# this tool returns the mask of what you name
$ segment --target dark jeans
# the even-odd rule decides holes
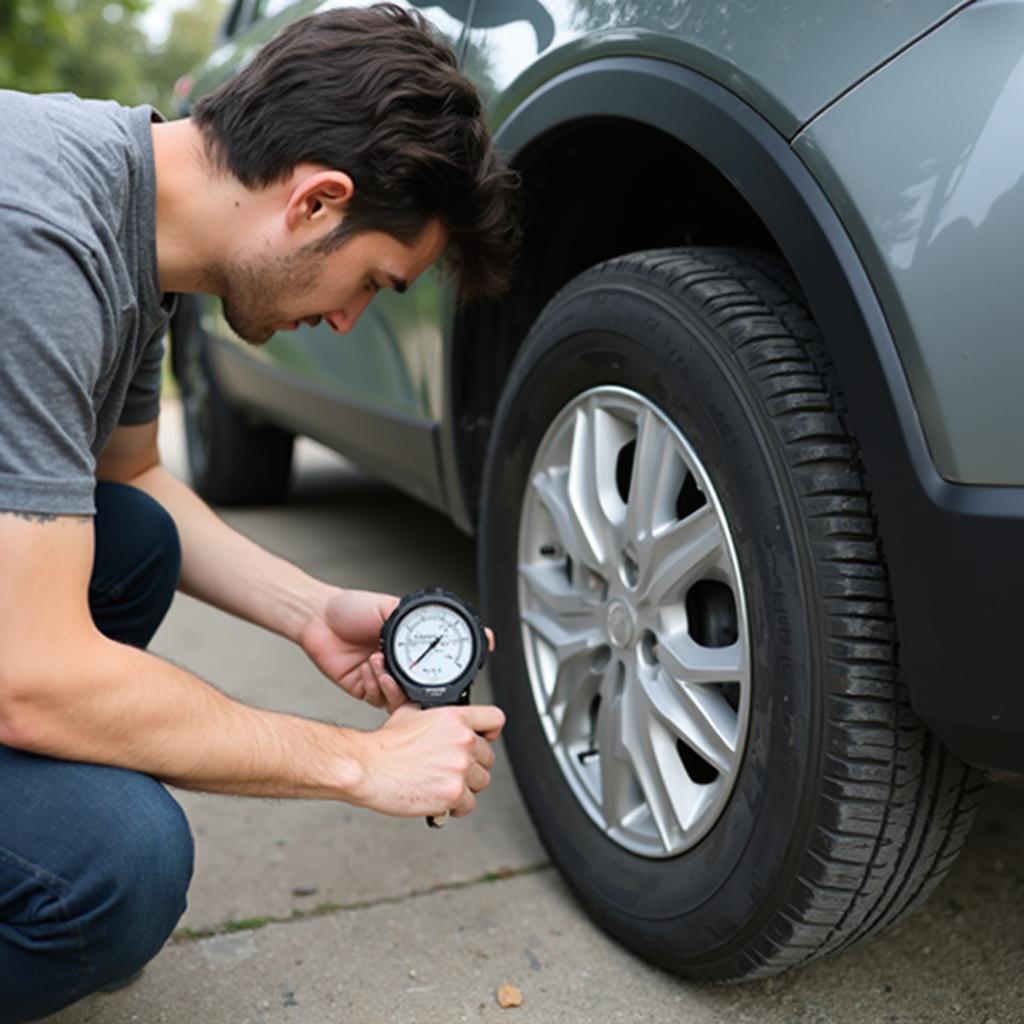
[[[181,917],[192,870],[192,838],[183,811],[162,785],[146,775],[115,768],[40,757],[0,745],[0,1024],[14,1024],[50,1014],[101,987],[130,976],[156,955]],[[96,625],[110,638],[145,648],[166,613],[175,590],[180,568],[180,551],[174,523],[160,505],[135,488],[103,482],[97,486],[96,553],[88,597]],[[54,623],[54,643],[60,643],[60,623]]]

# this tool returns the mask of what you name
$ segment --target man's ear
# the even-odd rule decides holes
[[[285,211],[285,222],[289,230],[308,234],[310,238],[323,236],[339,224],[344,214],[344,208],[354,193],[355,187],[351,177],[343,171],[321,170],[303,174],[297,167],[293,187],[288,199]]]

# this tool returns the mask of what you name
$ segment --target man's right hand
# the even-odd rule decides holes
[[[498,707],[483,705],[460,705],[422,710],[415,704],[406,704],[397,708],[382,727],[373,733],[364,733],[359,755],[364,776],[351,798],[352,803],[392,815],[406,817],[437,815],[447,811],[457,818],[469,814],[476,806],[476,795],[490,783],[490,769],[496,759],[491,744],[499,737],[505,721],[504,713]]]

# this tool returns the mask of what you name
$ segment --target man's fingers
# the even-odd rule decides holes
[[[382,706],[385,702],[379,683],[369,664],[365,663],[361,666],[360,677],[364,692],[362,699],[373,706],[378,707]]]
[[[466,705],[463,709],[466,714],[466,722],[473,730],[491,741],[495,740],[499,737],[506,720],[504,713],[500,708],[492,705]]]
[[[370,770],[366,773],[369,795],[360,803],[399,816],[440,815],[443,811],[460,818],[471,814],[477,807],[477,794],[490,787],[496,755],[490,743],[500,735],[506,717],[499,707],[488,705],[453,705],[423,710],[417,703],[405,701],[389,710],[391,714],[369,745],[364,748]],[[373,670],[371,657],[368,661],[376,685],[386,699],[392,680],[385,672],[379,674]],[[373,770],[373,764],[383,765],[380,771]]]
[[[477,764],[470,769],[466,777],[467,787],[473,794],[478,793],[484,789],[490,784],[491,778],[490,772],[481,765]]]
[[[476,799],[473,793],[467,788],[459,802],[449,811],[453,817],[460,817],[465,816],[472,812],[476,806]]]
[[[385,670],[382,655],[375,654],[359,667],[355,683],[348,689],[352,695],[376,707],[383,707],[390,711],[407,702],[407,698],[399,685]]]
[[[478,735],[474,744],[473,756],[475,762],[484,768],[488,769],[493,766],[496,756],[489,740],[482,736]]]
[[[375,665],[374,669],[379,687],[386,707],[391,711],[408,701],[406,694],[392,676],[385,672],[382,663],[378,671]]]

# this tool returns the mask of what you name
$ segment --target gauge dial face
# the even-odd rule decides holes
[[[412,608],[399,622],[392,637],[393,656],[398,668],[414,683],[426,686],[442,686],[455,681],[466,672],[472,663],[476,652],[473,635],[469,624],[463,615],[443,604],[425,603]]]

